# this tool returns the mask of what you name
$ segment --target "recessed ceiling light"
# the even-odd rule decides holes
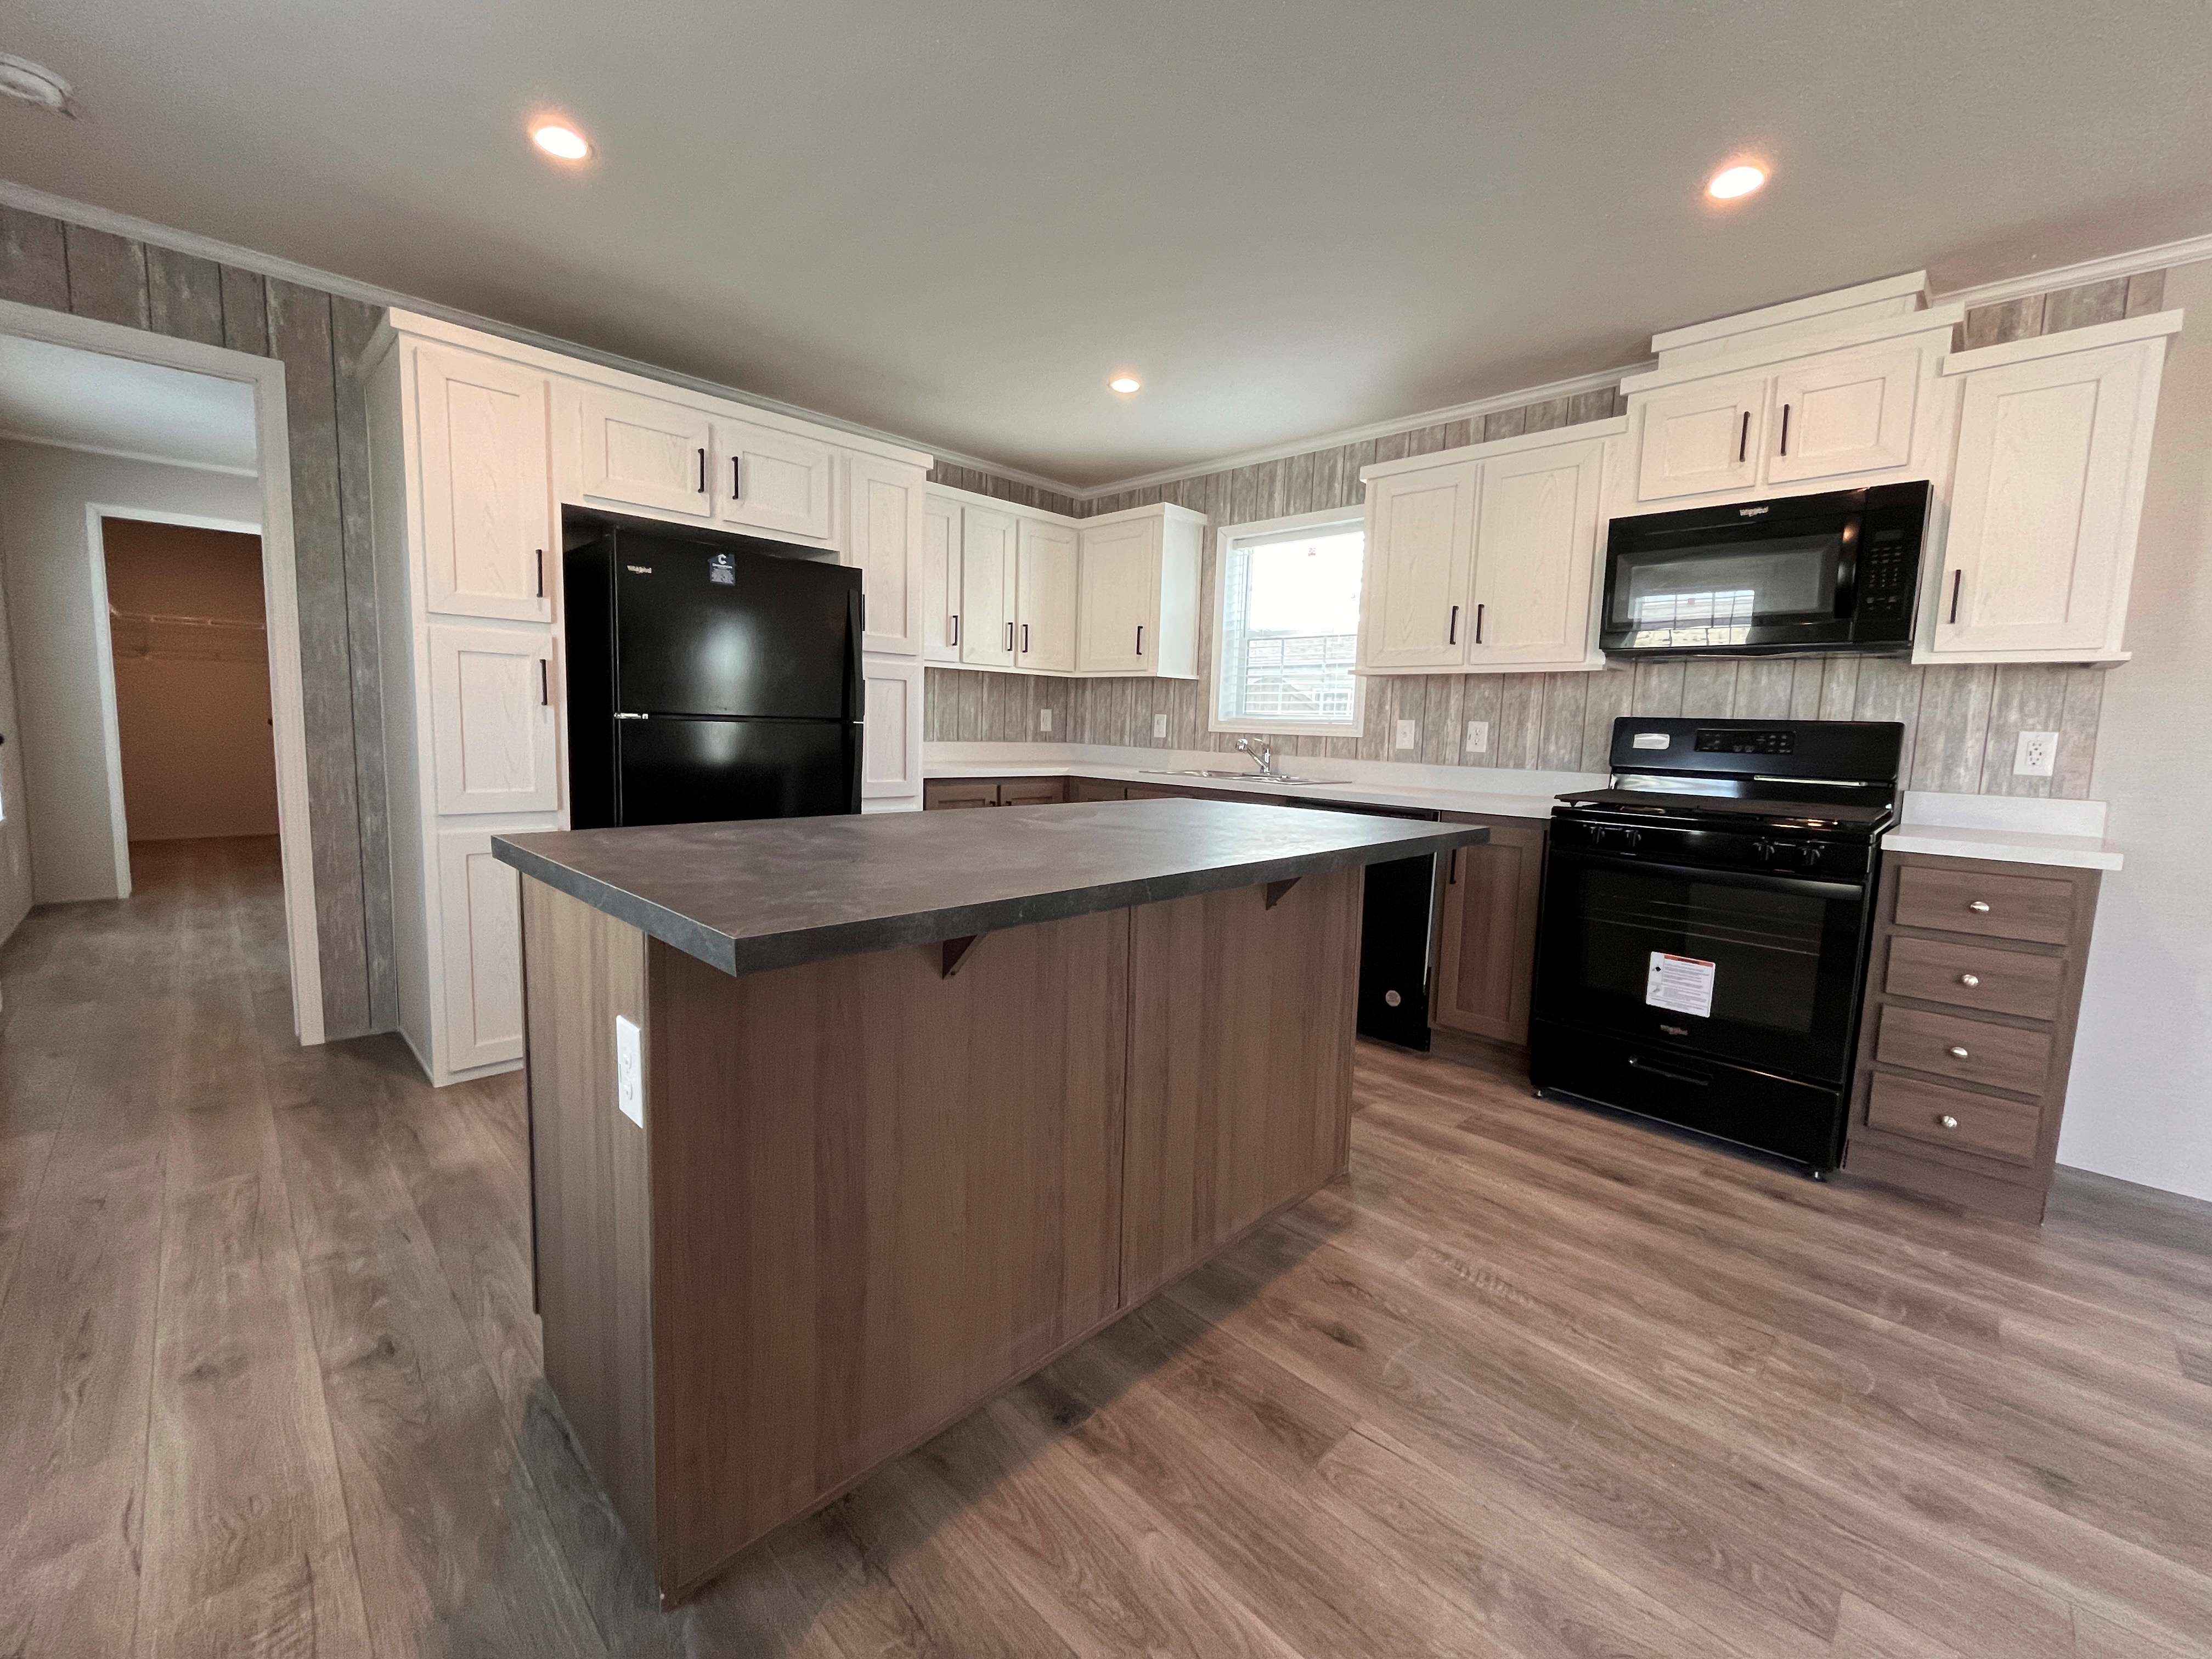
[[[1142,381],[1133,374],[1123,372],[1115,374],[1109,379],[1107,384],[1111,391],[1125,396],[1135,393],[1141,389]]]
[[[1747,196],[1760,188],[1767,179],[1767,173],[1764,168],[1751,163],[1730,166],[1714,175],[1706,187],[1707,194],[1716,199],[1729,200]]]
[[[69,82],[43,65],[12,54],[0,53],[0,94],[73,118],[76,112]]]
[[[542,152],[562,161],[572,161],[583,160],[590,155],[592,148],[588,141],[576,130],[562,123],[548,121],[533,125],[530,131],[531,139]]]

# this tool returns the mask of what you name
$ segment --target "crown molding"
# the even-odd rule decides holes
[[[2212,259],[2212,233],[1934,295],[1936,301],[1962,303],[1972,309],[2081,285]]]
[[[986,471],[993,475],[1073,497],[1073,485],[999,462],[827,414],[721,383],[520,326],[276,256],[0,179],[0,204],[178,252],[373,306],[410,311],[480,332],[872,440],[927,452],[943,463]]]

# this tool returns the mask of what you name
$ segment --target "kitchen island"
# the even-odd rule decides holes
[[[512,836],[495,853],[521,872],[536,1291],[548,1383],[668,1601],[681,1598],[774,1527],[819,1506],[1341,1172],[1346,1162],[1363,865],[1483,841],[1484,829],[1213,801],[1154,801]]]

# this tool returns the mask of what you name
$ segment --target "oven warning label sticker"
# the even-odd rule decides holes
[[[1702,1018],[1711,1017],[1717,964],[1712,962],[1656,951],[1650,952],[1645,1000],[1648,1005]]]

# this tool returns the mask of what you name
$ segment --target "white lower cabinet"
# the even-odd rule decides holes
[[[430,681],[429,720],[436,811],[441,814],[514,813],[556,811],[560,803],[557,734],[552,694],[553,636],[548,629],[431,623],[428,629]]]
[[[1929,586],[1917,659],[1924,662],[2121,660],[2135,550],[2166,340],[2180,325],[2180,313],[2166,313],[1950,356],[1943,374],[1960,381],[1957,451],[1944,555]]]
[[[915,659],[870,656],[862,664],[865,713],[861,793],[866,810],[884,810],[907,799],[919,808],[922,793],[922,745],[925,665]]]
[[[523,1048],[523,1015],[518,873],[495,859],[490,848],[493,836],[555,828],[550,822],[488,827],[440,828],[436,839],[438,933],[442,960],[441,1006],[445,1041],[440,1047],[446,1070],[455,1073],[520,1059]]]

